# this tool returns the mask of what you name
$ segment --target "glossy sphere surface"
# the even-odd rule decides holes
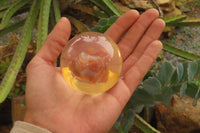
[[[113,40],[103,34],[94,32],[86,32],[72,38],[65,47],[61,55],[60,62],[63,76],[66,81],[70,86],[72,88],[86,94],[96,94],[105,92],[109,89],[117,82],[121,72],[122,65],[122,61],[120,52],[117,46]]]

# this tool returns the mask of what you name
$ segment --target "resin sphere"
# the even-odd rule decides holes
[[[63,76],[66,81],[70,86],[72,88],[86,94],[96,94],[105,92],[109,89],[117,82],[121,72],[122,65],[122,61],[120,52],[117,46],[113,40],[103,34],[94,32],[86,32],[72,38],[65,47],[61,55],[60,62]]]

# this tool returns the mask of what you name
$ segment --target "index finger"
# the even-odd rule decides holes
[[[104,33],[107,35],[110,37],[111,37],[111,39],[117,43],[118,43],[121,38],[125,33],[135,22],[138,18],[139,17],[139,13],[135,10],[130,10],[124,14],[117,19],[114,24],[110,25],[112,26]]]
[[[47,62],[50,63],[54,64],[57,59],[63,48],[66,44],[68,40],[71,33],[71,26],[69,20],[66,18],[64,17],[60,19],[60,20],[56,25],[51,33],[47,36],[46,40],[43,45],[39,51],[37,55],[38,56]]]

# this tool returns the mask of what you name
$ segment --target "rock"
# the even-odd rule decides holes
[[[160,5],[169,4],[174,0],[156,0],[156,2]]]
[[[145,9],[153,8],[153,7],[149,1],[147,0],[120,0],[121,2],[130,8],[135,8],[133,9],[137,8],[135,9],[142,9],[140,8]]]
[[[197,106],[193,106],[192,103],[193,103],[193,99],[187,96],[183,96],[185,97],[182,99],[177,95],[173,95],[173,99],[171,101],[170,105],[167,107],[166,107],[162,104],[156,105],[155,108],[157,123],[157,129],[161,131],[163,133],[193,133],[200,132],[200,104],[197,104]]]
[[[128,7],[123,5],[122,3],[118,2],[114,2],[115,6],[123,13],[124,13],[130,10],[130,8],[128,8]]]

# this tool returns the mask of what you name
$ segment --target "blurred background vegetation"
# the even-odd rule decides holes
[[[0,126],[0,132],[8,132],[12,125],[10,113],[12,116],[12,121],[23,119],[23,115],[25,108],[25,104],[24,97],[26,77],[25,70],[27,64],[40,48],[47,36],[61,16],[67,17],[72,24],[72,32],[71,37],[82,32],[91,31],[99,32],[103,33],[122,14],[131,9],[136,9],[141,13],[150,8],[155,8],[160,12],[160,17],[165,21],[167,26],[160,39],[164,43],[163,51],[135,92],[116,123],[113,127],[110,132],[118,132],[122,133],[135,132],[143,132],[147,133],[152,132],[200,132],[200,120],[198,99],[200,96],[199,92],[200,88],[200,43],[200,0],[1,0],[0,3],[0,91],[0,124],[7,124],[4,126]],[[15,108],[18,112],[13,114]],[[21,100],[18,99],[18,96],[22,96]],[[12,100],[12,112],[10,107]]]

